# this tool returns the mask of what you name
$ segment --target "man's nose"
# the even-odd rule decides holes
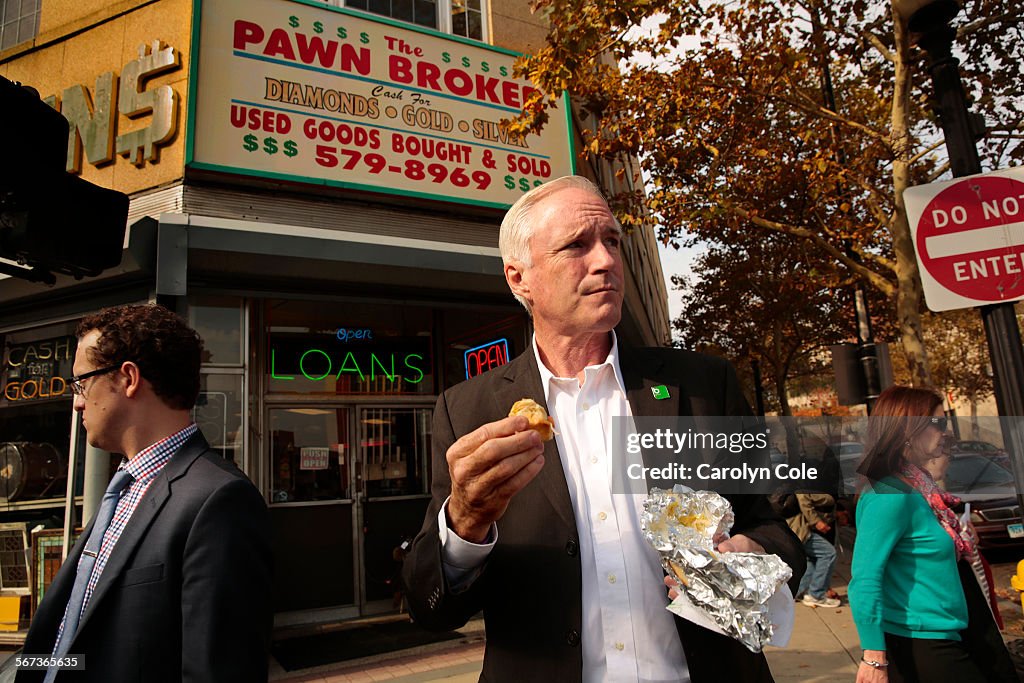
[[[591,270],[594,272],[604,272],[610,270],[615,267],[619,254],[602,242],[599,242],[591,251]]]
[[[85,400],[82,394],[75,394],[73,400],[73,409],[80,412],[84,410],[85,404]]]

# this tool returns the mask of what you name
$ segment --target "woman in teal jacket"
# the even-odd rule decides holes
[[[858,470],[868,480],[856,508],[857,532],[849,591],[850,604],[864,653],[857,675],[858,683],[916,682],[927,683],[985,683],[1018,680],[971,565],[979,561],[976,537],[968,521],[963,524],[954,508],[961,501],[938,487],[922,466],[941,454],[946,425],[941,396],[930,390],[892,386],[881,394],[869,419],[867,454]]]

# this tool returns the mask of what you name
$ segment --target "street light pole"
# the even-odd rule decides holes
[[[894,0],[895,9],[907,20],[909,32],[919,34],[918,43],[928,54],[930,72],[953,177],[961,177],[982,173],[975,141],[975,132],[960,75],[959,62],[951,52],[957,31],[949,24],[961,8],[956,0]],[[1021,418],[1024,414],[1024,352],[1013,303],[1004,303],[979,307],[985,328],[993,370],[994,391],[1005,445],[1011,456],[1018,494],[1018,503],[1024,510],[1024,431]]]

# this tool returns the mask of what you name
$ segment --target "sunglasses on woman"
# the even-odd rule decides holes
[[[943,416],[943,417],[930,417],[931,426],[936,427],[939,431],[944,433],[947,429],[948,421],[948,417]]]

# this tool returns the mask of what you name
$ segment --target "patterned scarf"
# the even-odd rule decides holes
[[[999,614],[995,596],[988,578],[990,571],[986,571],[985,562],[978,548],[978,536],[970,521],[961,525],[960,520],[952,508],[962,502],[959,498],[938,487],[929,473],[905,461],[900,472],[902,479],[922,495],[928,503],[939,522],[953,540],[955,545],[957,560],[966,560],[970,566],[998,627],[1002,629],[1002,620]]]
[[[976,534],[970,524],[962,525],[958,516],[952,508],[962,502],[959,498],[940,488],[926,471],[908,462],[904,461],[900,471],[901,478],[925,498],[940,524],[953,540],[956,548],[957,561],[966,557],[972,563],[978,556]]]

